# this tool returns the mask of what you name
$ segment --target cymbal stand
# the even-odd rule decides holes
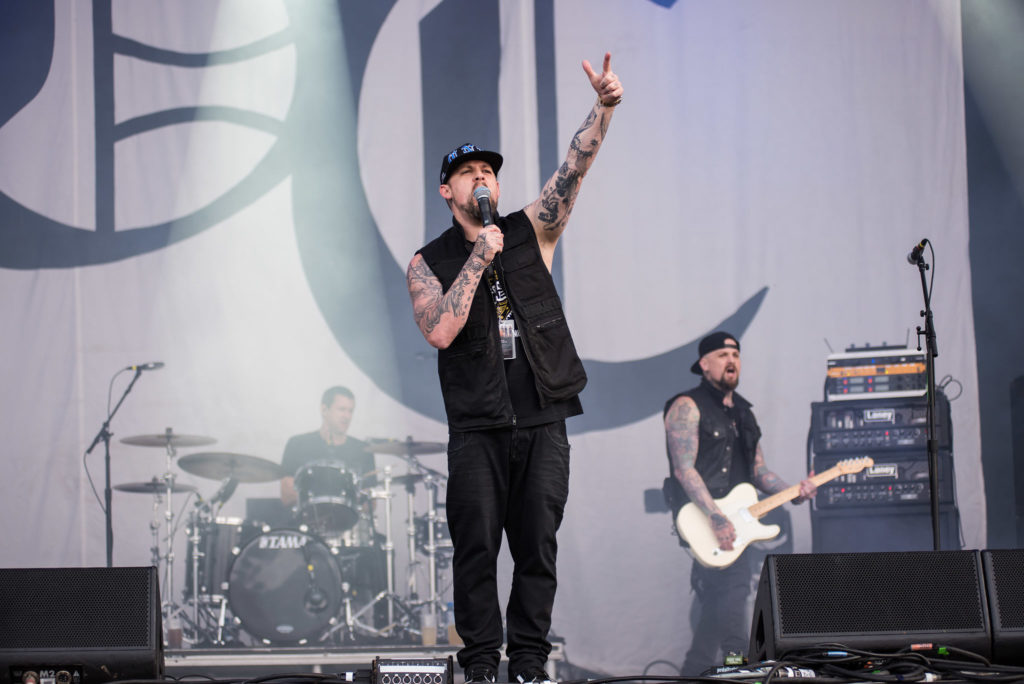
[[[194,643],[200,643],[199,602],[199,572],[200,558],[205,552],[201,549],[200,520],[199,508],[203,505],[202,501],[197,499],[194,508],[189,514],[190,525],[189,530],[189,539],[191,543],[191,551],[189,560],[192,568],[192,604],[191,609],[194,634]]]
[[[428,599],[431,613],[434,619],[434,624],[437,624],[437,610],[440,603],[437,586],[437,552],[435,526],[437,521],[436,504],[436,498],[440,483],[434,475],[427,472],[424,481],[428,495],[427,535],[428,535],[426,547],[428,562],[428,574],[429,592]]]
[[[408,549],[407,596],[414,601],[418,599],[416,570],[419,564],[416,553],[415,483],[410,480],[406,483],[407,509],[406,530]]]
[[[423,481],[428,491],[427,500],[428,504],[426,549],[428,561],[428,596],[424,604],[429,605],[429,610],[436,625],[438,608],[440,604],[437,583],[437,563],[436,524],[437,520],[436,501],[439,488],[447,479],[445,475],[421,464],[415,455],[410,451],[406,456],[406,461],[425,477]],[[411,534],[410,549],[410,576],[415,565],[415,533],[413,509],[410,503],[409,513]]]
[[[172,498],[175,476],[171,469],[176,454],[176,450],[172,442],[172,428],[168,427],[166,431],[167,438],[166,453],[166,470],[162,477],[166,487],[166,510],[164,515],[166,524],[166,553],[164,557],[165,563],[165,581],[164,585],[167,598],[166,602],[170,610],[176,608],[173,600],[174,594],[174,572],[173,525],[174,515]]]
[[[324,635],[321,640],[325,640],[341,629],[346,629],[348,637],[353,638],[357,629],[367,634],[378,635],[390,634],[395,627],[395,611],[396,603],[406,614],[409,610],[402,604],[395,591],[393,520],[392,511],[393,493],[391,487],[392,479],[391,466],[384,466],[383,489],[371,491],[371,498],[384,500],[385,538],[386,587],[356,612],[352,611],[351,596],[346,595],[343,601],[344,609],[344,619]],[[388,625],[380,629],[359,620],[363,615],[372,610],[382,599],[387,601]]]
[[[386,567],[386,589],[388,593],[387,604],[388,624],[392,626],[394,619],[394,602],[395,592],[394,557],[395,553],[392,529],[392,515],[391,466],[389,465],[384,467],[384,491],[383,496],[385,500],[385,543],[384,547]]]

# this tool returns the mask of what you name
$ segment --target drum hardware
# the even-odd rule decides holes
[[[183,610],[174,602],[174,554],[173,545],[175,529],[174,522],[175,517],[172,498],[175,492],[184,491],[194,493],[196,489],[188,485],[176,485],[172,466],[179,446],[185,447],[209,444],[217,441],[212,438],[200,436],[175,434],[169,426],[162,434],[139,435],[122,438],[121,443],[134,446],[153,447],[162,447],[165,452],[165,472],[160,478],[155,477],[148,483],[127,483],[123,490],[150,493],[154,496],[154,517],[150,524],[154,542],[152,549],[154,566],[160,567],[162,560],[164,567],[164,577],[161,585],[164,592],[162,603],[163,618],[166,624],[177,622]],[[166,527],[165,543],[166,550],[162,557],[160,552],[158,510],[162,498],[166,501],[166,507],[163,515]]]
[[[425,602],[432,617],[436,621],[438,608],[441,604],[437,587],[437,546],[435,540],[435,527],[437,523],[436,502],[440,487],[448,480],[446,475],[423,465],[416,455],[445,452],[447,448],[446,443],[414,441],[410,435],[404,440],[370,440],[366,448],[370,452],[399,456],[406,460],[410,469],[408,473],[394,477],[391,481],[405,484],[408,504],[407,537],[409,551],[408,588],[410,597],[417,597],[416,584],[416,530],[414,510],[414,485],[422,481],[428,490],[428,510],[427,517],[428,541],[426,548],[429,592]]]

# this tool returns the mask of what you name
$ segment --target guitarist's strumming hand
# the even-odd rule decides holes
[[[710,521],[720,549],[728,551],[733,549],[733,543],[736,539],[736,533],[733,524],[722,514],[718,512],[710,514]]]

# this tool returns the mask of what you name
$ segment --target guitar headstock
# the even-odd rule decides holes
[[[871,457],[865,456],[864,457],[847,459],[836,463],[835,467],[839,469],[842,474],[852,474],[857,473],[866,468],[874,465],[874,461]]]

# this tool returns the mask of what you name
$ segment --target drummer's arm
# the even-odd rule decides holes
[[[294,478],[290,476],[285,476],[280,481],[280,494],[282,502],[287,506],[294,506],[297,502],[297,493],[294,484]]]

